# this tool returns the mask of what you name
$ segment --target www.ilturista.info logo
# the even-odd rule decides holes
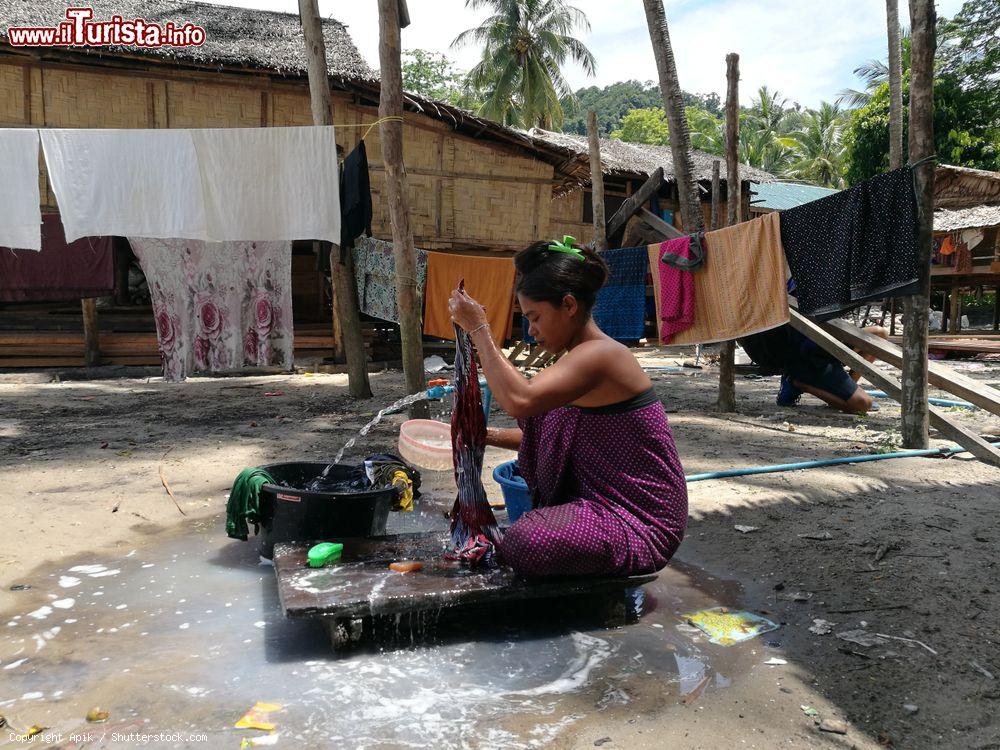
[[[7,30],[8,41],[13,46],[29,47],[44,46],[98,46],[119,45],[149,47],[167,47],[200,46],[205,42],[206,36],[204,28],[190,23],[179,24],[169,21],[162,24],[148,22],[140,18],[127,20],[116,14],[109,21],[93,22],[93,8],[72,7],[66,10],[66,21],[52,27],[12,27]]]

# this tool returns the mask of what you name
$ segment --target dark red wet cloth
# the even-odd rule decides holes
[[[67,245],[62,224],[58,214],[43,215],[41,251],[0,249],[0,301],[64,301],[112,294],[114,290],[114,255],[111,237],[82,238]]]
[[[494,565],[493,551],[500,538],[500,532],[488,502],[481,478],[486,441],[486,422],[483,410],[477,367],[470,338],[459,326],[455,325],[456,345],[455,368],[455,404],[451,424],[454,471],[458,492],[451,518],[451,535],[452,549],[445,556],[470,565]]]

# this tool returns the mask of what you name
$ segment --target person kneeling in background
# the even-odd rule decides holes
[[[834,408],[849,414],[865,414],[879,409],[869,394],[857,384],[861,374],[848,368],[809,339],[787,324],[779,327],[737,340],[753,361],[771,374],[781,374],[781,384],[776,400],[777,406],[792,407],[797,406],[802,393],[810,393]],[[870,326],[862,329],[868,333],[888,339],[888,332],[884,327]],[[867,361],[874,361],[873,357],[866,356]]]

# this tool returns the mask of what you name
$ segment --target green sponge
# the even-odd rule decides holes
[[[341,557],[343,549],[343,544],[339,543],[324,542],[316,545],[309,549],[307,557],[309,566],[315,568],[322,567],[329,563],[339,561]]]

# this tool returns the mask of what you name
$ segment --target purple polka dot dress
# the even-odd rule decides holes
[[[665,566],[680,544],[687,521],[687,496],[685,479],[662,403],[651,390],[619,404],[596,408],[564,407],[519,421],[523,434],[518,460],[520,471],[532,492],[534,509],[524,514],[505,534],[498,548],[504,562],[525,577],[600,575],[631,575],[656,571]]]

